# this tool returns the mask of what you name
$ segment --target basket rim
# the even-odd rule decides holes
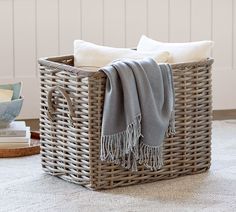
[[[78,75],[82,77],[87,77],[94,76],[103,75],[105,74],[99,71],[89,71],[79,67],[76,67],[60,63],[57,61],[64,60],[69,60],[74,58],[74,55],[63,55],[61,56],[43,57],[38,59],[38,63],[42,66],[55,69],[53,71],[53,72],[66,71],[71,73],[72,74]],[[207,58],[202,60],[196,61],[186,62],[174,63],[170,64],[172,68],[180,68],[181,66],[186,68],[187,67],[198,67],[206,65],[212,65],[214,61],[214,59],[212,58]]]

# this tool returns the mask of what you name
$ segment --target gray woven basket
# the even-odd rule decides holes
[[[91,71],[87,71],[79,68],[73,67],[74,61],[73,55],[58,57],[39,59],[40,69],[41,91],[41,116],[40,120],[41,142],[41,149],[42,167],[48,173],[59,177],[71,182],[79,184],[95,190],[112,188],[173,178],[185,175],[200,173],[208,170],[210,166],[211,150],[212,95],[211,90],[211,66],[214,60],[210,59],[202,61],[189,63],[173,64],[172,66],[174,78],[176,115],[176,135],[164,140],[164,165],[159,171],[151,171],[140,165],[137,172],[132,172],[124,169],[114,164],[103,162],[99,160],[100,141],[100,136],[102,115],[106,77],[103,73]]]

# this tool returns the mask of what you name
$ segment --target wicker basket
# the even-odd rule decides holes
[[[48,173],[92,189],[105,189],[129,185],[173,178],[185,175],[200,173],[209,169],[211,156],[211,132],[212,110],[211,75],[211,66],[214,60],[210,59],[198,62],[175,64],[172,65],[174,80],[176,107],[176,135],[164,140],[164,167],[157,171],[151,171],[140,165],[137,172],[132,172],[124,169],[114,164],[99,161],[101,123],[103,106],[106,77],[103,73],[85,70],[73,67],[74,60],[73,56],[57,57],[40,59],[41,99],[41,117],[40,121],[41,135],[41,156],[43,169]]]

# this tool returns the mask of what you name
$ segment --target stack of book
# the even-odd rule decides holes
[[[15,121],[11,123],[8,128],[0,128],[0,149],[8,149],[17,148],[28,147],[30,144],[30,127],[26,127],[26,125],[24,121]]]

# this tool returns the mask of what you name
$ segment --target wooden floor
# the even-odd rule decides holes
[[[223,120],[236,119],[236,109],[232,109],[234,110],[214,110],[213,113],[213,120]]]

